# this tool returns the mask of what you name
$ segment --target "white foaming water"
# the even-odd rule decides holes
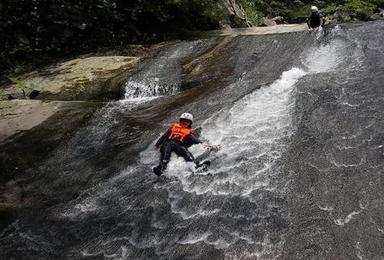
[[[212,168],[211,174],[219,174],[220,178],[215,178],[213,182],[199,182],[198,185],[188,178],[191,172],[190,166],[186,168],[182,159],[172,159],[167,174],[175,176],[182,181],[185,191],[201,194],[209,192],[218,195],[246,195],[257,189],[262,188],[273,190],[273,187],[268,187],[274,163],[282,154],[289,143],[289,138],[293,131],[291,121],[291,110],[295,102],[291,94],[297,81],[306,74],[311,74],[327,72],[334,70],[341,64],[347,62],[344,58],[347,51],[344,40],[336,40],[329,43],[311,48],[301,59],[306,69],[294,68],[284,72],[279,79],[272,84],[255,91],[238,101],[230,109],[224,109],[205,121],[202,125],[203,129],[202,136],[213,144],[219,144],[223,146],[219,152]],[[148,163],[153,157],[153,149],[149,149],[141,155],[142,161]],[[191,147],[192,153],[198,153],[202,151],[202,146]],[[251,84],[251,82],[241,81],[233,83],[242,88],[242,84]],[[188,174],[179,174],[186,171]]]
[[[251,198],[253,191],[261,189],[275,191],[271,179],[279,170],[275,164],[288,147],[290,137],[293,133],[292,118],[292,111],[295,102],[293,92],[296,84],[304,75],[325,72],[337,69],[341,63],[346,61],[339,58],[345,51],[342,42],[330,43],[314,49],[302,59],[306,69],[294,68],[282,73],[281,77],[269,86],[264,86],[239,100],[231,107],[218,112],[202,124],[203,129],[202,136],[207,139],[213,144],[219,144],[223,147],[217,154],[210,171],[211,176],[202,178],[192,175],[191,165],[187,164],[180,158],[173,157],[166,174],[177,178],[181,183],[184,191],[199,196],[206,194],[208,200],[213,196],[224,196],[229,197],[238,196]],[[271,253],[279,251],[284,243],[284,237],[277,245],[267,240],[258,246],[251,233],[243,232],[239,234],[231,233],[228,239],[224,241],[218,240],[204,231],[195,233],[183,243],[195,243],[203,241],[225,251],[227,256],[239,254],[232,251],[232,246],[239,241],[245,241],[250,247],[249,256],[245,257],[251,259],[271,255]],[[182,202],[185,195],[180,191],[168,189],[169,202],[172,212],[185,219],[216,217],[222,213],[220,208],[186,204]],[[142,161],[150,162],[146,156],[153,157],[149,149],[141,155]],[[192,153],[202,152],[202,146],[191,147]],[[243,219],[250,217],[247,213],[237,212],[238,216]],[[252,84],[252,82],[240,81],[235,83],[237,87],[242,87],[241,84]]]
[[[321,44],[310,48],[302,55],[301,59],[304,65],[309,73],[318,73],[329,72],[341,67],[344,69],[351,66],[355,69],[359,69],[362,65],[362,61],[361,59],[364,55],[361,46],[357,47],[353,45],[358,45],[358,43],[351,41],[346,42],[344,33],[341,30],[339,26],[336,26],[335,29],[330,32],[331,35],[336,38],[330,42]]]
[[[306,59],[304,59],[304,65],[308,67],[309,72],[313,72],[317,73],[326,72],[334,69],[337,64],[343,60],[339,60],[336,62],[331,62],[337,59],[343,59],[338,57],[335,52],[341,51],[344,47],[343,41],[335,41],[328,45],[322,45],[316,48],[316,52],[314,49],[309,50],[306,55]]]
[[[221,144],[222,148],[217,155],[218,159],[214,166],[212,174],[221,175],[212,182],[207,182],[196,184],[187,180],[187,175],[180,175],[182,161],[174,159],[170,165],[168,174],[178,176],[182,180],[185,190],[199,194],[208,192],[219,195],[246,195],[258,188],[268,186],[269,182],[268,175],[274,162],[284,152],[284,148],[287,143],[286,139],[292,132],[290,115],[293,102],[290,97],[295,83],[307,73],[297,67],[282,73],[281,78],[269,86],[265,86],[241,99],[228,110],[221,111],[204,122],[202,135],[214,144]],[[194,148],[195,152],[200,148]]]
[[[178,88],[178,84],[168,84],[160,83],[158,78],[149,78],[140,82],[134,81],[130,81],[126,82],[125,89],[125,100],[135,100],[145,98],[162,96],[163,95],[172,95],[177,93]]]
[[[353,219],[355,215],[359,215],[362,211],[354,211],[347,215],[344,219],[342,218],[334,219],[334,223],[339,226],[343,226],[348,223]]]
[[[313,50],[302,59],[307,69],[293,68],[283,73],[279,79],[269,86],[264,86],[239,100],[230,108],[224,109],[205,121],[202,125],[203,129],[202,136],[213,144],[219,144],[223,147],[218,153],[209,173],[215,177],[203,179],[191,178],[193,172],[192,165],[184,162],[182,158],[172,157],[166,174],[180,180],[184,191],[200,195],[207,193],[212,195],[249,196],[253,191],[261,188],[271,191],[275,189],[270,184],[270,178],[278,172],[273,168],[276,161],[285,151],[289,143],[289,138],[293,132],[292,125],[292,110],[295,101],[292,94],[295,85],[300,78],[309,73],[316,73],[329,71],[335,69],[342,61],[337,57],[345,50],[340,42],[334,43],[332,42]],[[177,202],[183,195],[169,191],[171,208],[173,212],[180,215],[184,219],[199,217],[201,216],[192,212],[204,212],[204,215],[216,214],[217,210],[196,209],[192,210],[185,205],[181,208]],[[141,163],[150,164],[157,160],[158,152],[151,147],[141,153]],[[192,153],[198,154],[204,149],[200,146],[195,146],[191,148]],[[253,84],[247,81],[241,81],[233,83],[242,88],[242,84]]]
[[[220,111],[202,124],[203,130],[202,136],[214,144],[221,144],[222,148],[218,153],[210,171],[211,177],[200,178],[192,176],[191,164],[184,162],[182,158],[172,157],[166,174],[178,179],[181,183],[184,191],[201,196],[207,195],[208,200],[212,196],[224,196],[228,197],[237,196],[248,197],[254,190],[263,189],[273,190],[270,184],[270,178],[275,174],[274,163],[282,154],[289,143],[289,137],[293,132],[291,120],[291,115],[294,102],[292,95],[295,83],[307,73],[301,69],[293,68],[282,74],[280,78],[272,84],[261,88],[246,96],[235,103],[231,108]],[[203,241],[214,246],[215,248],[225,250],[227,255],[238,255],[232,251],[232,246],[239,241],[244,241],[251,247],[247,258],[262,257],[282,246],[283,239],[276,246],[267,240],[260,244],[255,241],[251,232],[227,232],[224,228],[225,239],[219,235],[202,230],[193,234],[179,243],[184,244],[193,244]],[[221,214],[221,208],[199,205],[181,203],[185,194],[168,186],[168,199],[172,212],[185,220],[214,217]],[[148,156],[153,158],[153,149],[149,149],[141,154],[142,161],[149,163]],[[253,217],[243,212],[236,212],[231,218],[248,219]],[[203,148],[198,146],[191,149],[194,154]],[[249,82],[241,82],[241,84],[249,84]]]
[[[320,47],[304,57],[305,70],[298,68],[293,68],[282,73],[281,77],[272,84],[261,88],[237,101],[232,107],[224,109],[206,120],[203,124],[203,131],[202,136],[213,144],[221,144],[222,148],[218,153],[210,170],[211,176],[193,176],[192,165],[173,155],[166,174],[174,177],[165,184],[159,185],[161,189],[166,189],[168,193],[168,202],[172,212],[188,222],[200,218],[207,219],[222,214],[222,205],[215,205],[199,203],[201,201],[208,201],[215,196],[223,196],[227,198],[234,196],[249,197],[254,190],[263,189],[274,191],[270,181],[276,172],[275,162],[286,150],[289,143],[289,137],[293,134],[292,121],[292,111],[295,100],[292,94],[295,85],[305,74],[323,72],[334,69],[339,65],[338,52],[342,47],[336,49],[335,45],[329,44]],[[262,257],[271,253],[281,246],[268,240],[268,234],[264,237],[264,241],[259,244],[254,236],[255,227],[247,228],[238,233],[226,232],[224,227],[217,227],[215,231],[199,230],[191,231],[190,235],[181,240],[179,244],[192,244],[203,242],[225,250],[226,254],[238,256],[240,252],[231,252],[236,248],[235,242],[243,241],[250,246],[249,252],[244,252],[240,255],[249,255],[249,259]],[[98,200],[119,192],[120,187],[114,185],[120,177],[124,179],[125,175],[120,175],[115,179],[95,189],[89,197],[85,196],[65,211],[67,217],[75,217],[82,216],[99,207]],[[151,145],[148,149],[140,153],[140,164],[154,166],[158,160],[158,151]],[[240,211],[224,217],[228,219],[252,219],[252,214]],[[189,196],[184,192],[193,193],[191,200],[183,204],[183,197]],[[235,83],[237,88],[243,84],[252,84],[252,81],[240,81]],[[191,151],[195,153],[204,150],[201,146],[192,147]],[[130,202],[120,200],[116,202],[128,207]],[[219,237],[221,231],[227,233],[225,241]],[[135,238],[131,236],[131,244],[135,244]],[[135,99],[134,94],[127,98]],[[159,94],[156,89],[152,94]],[[177,182],[181,184],[181,189],[179,189]],[[199,195],[203,196],[193,201]],[[146,241],[148,247],[151,242]],[[284,243],[283,239],[278,243]],[[155,82],[159,81],[152,77]],[[146,94],[140,93],[141,97]]]
[[[294,104],[294,100],[291,94],[297,81],[308,73],[299,68],[292,68],[282,74],[280,78],[271,85],[263,87],[237,101],[230,109],[224,109],[206,120],[203,124],[203,131],[202,136],[213,144],[221,144],[222,148],[219,152],[210,173],[215,176],[213,181],[204,181],[196,183],[190,177],[193,171],[191,164],[186,164],[182,158],[177,158],[173,155],[166,174],[178,178],[181,182],[185,191],[201,194],[208,193],[219,195],[248,195],[254,190],[261,188],[273,190],[273,187],[269,187],[269,176],[274,173],[271,170],[274,163],[281,155],[288,144],[288,139],[292,133],[291,116],[291,110]],[[342,46],[338,43],[335,45],[329,44],[312,51],[310,55],[305,56],[304,62],[310,73],[323,72],[325,68],[329,70],[335,68],[339,62],[337,53]],[[114,184],[114,180],[102,186],[94,196],[83,199],[69,215],[74,215],[97,208],[97,198],[106,196],[104,188]],[[154,166],[158,160],[158,151],[151,146],[140,154],[142,164]],[[203,151],[202,146],[197,146],[190,149],[193,153]],[[327,66],[318,65],[318,60],[326,60]],[[240,88],[242,84],[251,84],[251,82],[240,81],[236,83]],[[179,57],[176,50],[170,57]],[[194,217],[190,214],[184,214],[185,218]],[[140,98],[144,101],[149,99],[145,97]],[[316,58],[326,56],[324,59]],[[341,46],[338,50],[335,46]],[[134,170],[130,168],[126,172]],[[209,213],[202,210],[205,214]],[[173,210],[178,211],[175,207]],[[123,174],[119,177],[127,175]]]

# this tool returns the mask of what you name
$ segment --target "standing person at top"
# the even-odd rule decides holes
[[[307,21],[307,22],[309,29],[313,29],[321,27],[319,26],[323,27],[325,23],[325,19],[323,17],[321,13],[316,6],[311,6],[311,14],[308,16]]]
[[[179,156],[183,157],[186,161],[191,162],[195,162],[196,166],[199,167],[201,166],[195,159],[193,155],[189,152],[187,148],[195,144],[204,143],[194,135],[192,129],[191,129],[193,121],[193,115],[189,113],[183,113],[180,117],[178,122],[174,123],[168,131],[163,134],[156,143],[155,146],[160,149],[160,153],[161,152],[159,165],[153,168],[153,170],[156,175],[160,176],[166,168],[171,156],[172,152],[174,152]]]

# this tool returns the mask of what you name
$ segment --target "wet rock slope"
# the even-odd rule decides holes
[[[384,257],[383,141],[384,137],[383,96],[384,22],[329,27],[323,32],[299,32],[265,35],[232,35],[171,44],[154,58],[142,63],[136,73],[126,80],[124,98],[109,103],[95,113],[88,123],[67,142],[54,150],[47,159],[12,181],[22,189],[24,205],[8,214],[7,221],[0,232],[0,254],[5,259],[380,259]],[[185,111],[193,113],[196,119],[195,126],[203,126],[202,137],[214,144],[222,144],[222,149],[212,156],[212,165],[208,172],[194,173],[190,165],[173,156],[164,178],[158,180],[150,170],[158,161],[158,152],[153,146],[155,140],[180,113]],[[190,149],[195,154],[202,153],[203,147],[197,146]]]

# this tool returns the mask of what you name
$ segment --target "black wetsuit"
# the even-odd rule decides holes
[[[167,132],[162,135],[156,143],[156,147],[160,147],[160,162],[158,167],[161,171],[165,170],[170,159],[172,152],[175,152],[179,156],[183,157],[186,161],[190,162],[194,162],[198,164],[195,160],[194,156],[189,152],[187,148],[195,144],[203,143],[202,141],[194,136],[190,135],[186,136],[182,143],[176,139],[168,139],[171,133],[171,128]]]
[[[307,23],[309,28],[317,28],[321,26],[324,26],[325,20],[322,16],[320,12],[312,12],[308,18],[307,19]]]

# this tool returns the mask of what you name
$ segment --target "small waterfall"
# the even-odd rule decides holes
[[[181,79],[182,68],[181,67],[183,60],[193,53],[195,54],[205,50],[211,41],[196,40],[196,41],[179,43],[165,51],[161,53],[149,64],[140,72],[127,80],[125,84],[125,93],[124,100],[128,101],[141,100],[145,100],[160,96],[176,94],[179,90]]]

